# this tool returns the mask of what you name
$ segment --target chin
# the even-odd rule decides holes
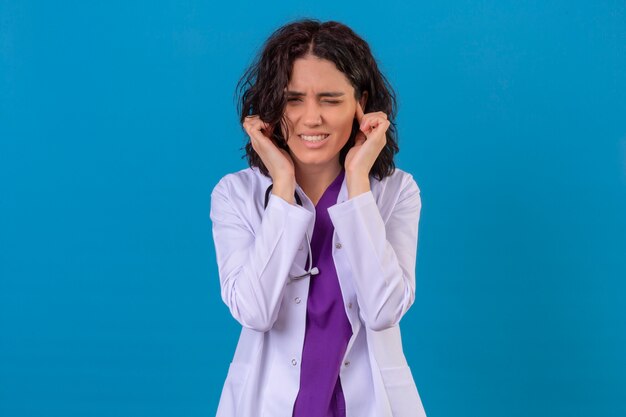
[[[314,166],[318,166],[325,165],[331,162],[331,159],[322,158],[306,157],[306,156],[302,158],[297,158],[297,162],[302,165]]]
[[[308,166],[325,166],[331,164],[339,164],[339,156],[341,149],[323,149],[310,149],[298,147],[294,149],[290,149],[290,153],[295,163]]]

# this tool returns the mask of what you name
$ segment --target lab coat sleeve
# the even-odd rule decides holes
[[[421,209],[420,190],[410,174],[406,179],[398,198],[386,223],[384,221],[371,191],[361,194],[346,201],[330,207],[328,211],[342,246],[340,250],[344,251],[353,272],[353,281],[362,319],[367,327],[373,330],[382,330],[396,325],[412,304],[415,298],[415,273],[419,217]]]
[[[271,194],[260,225],[256,230],[251,230],[249,219],[243,219],[246,210],[238,209],[232,198],[227,182],[221,180],[211,193],[211,207],[210,214],[221,288],[221,296],[234,318],[243,326],[259,331],[268,331],[276,320],[290,269],[312,217],[311,213],[299,206],[290,204],[278,196]]]

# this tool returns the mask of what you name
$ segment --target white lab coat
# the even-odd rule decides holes
[[[303,274],[308,253],[305,232],[312,236],[315,219],[315,207],[298,185],[296,189],[304,205],[300,207],[270,193],[268,207],[264,209],[265,191],[272,181],[255,168],[249,168],[224,176],[211,193],[211,216],[222,298],[233,316],[242,326],[239,341],[224,384],[217,412],[217,417],[292,417],[292,411],[299,388],[300,368],[305,330],[309,278],[292,280],[288,277]],[[353,331],[340,370],[340,377],[346,405],[346,417],[423,417],[425,412],[409,367],[403,353],[399,322],[415,299],[415,273],[418,227],[421,204],[419,188],[410,174],[396,168],[395,173],[381,181],[371,178],[371,190],[349,200],[345,177],[341,186],[337,203],[327,209],[334,227],[332,252],[347,315]]]

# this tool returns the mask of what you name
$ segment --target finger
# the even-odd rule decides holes
[[[255,129],[259,121],[259,116],[255,115],[250,115],[252,116],[246,116],[243,122],[243,126],[246,131],[249,135],[251,130]]]
[[[266,136],[270,139],[272,139],[273,134],[274,130],[274,126],[268,123],[264,123],[263,128],[262,130],[265,135]]]
[[[268,125],[268,123],[262,120],[259,115],[250,115],[245,117],[243,124],[250,127],[258,129],[260,129]]]
[[[372,113],[364,116],[364,120],[361,124],[360,129],[365,132],[371,133],[372,132],[379,127],[388,127],[390,123],[387,118],[377,114],[378,113]]]
[[[245,125],[249,125],[253,124],[260,119],[258,115],[249,115],[245,117],[243,124]]]
[[[265,135],[262,130],[262,125],[255,125],[247,128],[246,130],[250,138],[251,144],[252,142],[253,147],[259,146],[263,146],[269,139]]]
[[[363,132],[371,132],[378,124],[376,118],[373,114],[369,114],[364,116],[361,123],[360,128]]]
[[[357,99],[356,106],[356,116],[357,120],[361,125],[364,116],[364,112],[362,107],[359,101]]]
[[[363,132],[360,131],[356,134],[355,139],[355,146],[361,145],[362,144],[366,141],[367,137],[366,136]]]
[[[261,120],[257,116],[244,122],[244,127],[247,132],[249,136],[256,136],[260,133],[262,136],[266,136],[267,131],[271,133],[272,129],[269,123],[267,123]]]

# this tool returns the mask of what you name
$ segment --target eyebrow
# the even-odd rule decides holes
[[[344,95],[346,95],[342,92],[321,92],[317,94],[317,97],[340,97]],[[306,94],[301,92],[295,91],[287,91],[287,95],[290,96],[305,96]]]

